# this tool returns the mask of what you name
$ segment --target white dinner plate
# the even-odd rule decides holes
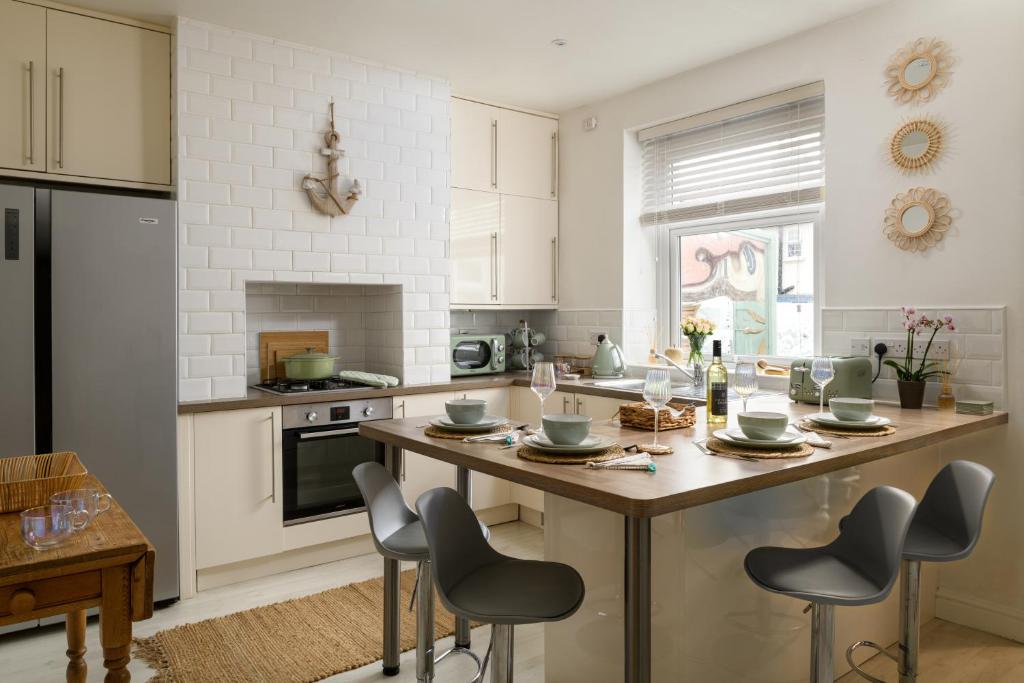
[[[447,416],[443,416],[431,419],[429,422],[432,426],[448,431],[458,433],[473,433],[486,431],[505,424],[509,421],[507,418],[489,415],[479,422],[471,424],[457,424],[451,421]]]
[[[842,420],[829,413],[818,413],[807,415],[806,419],[821,425],[855,430],[858,429],[876,429],[890,424],[891,420],[881,416],[873,416],[867,420],[861,421]]]
[[[801,435],[801,433],[792,429],[787,429],[777,440],[769,440],[752,438],[743,433],[741,428],[737,427],[732,427],[724,430],[728,435],[738,442],[757,444],[764,444],[785,445],[798,439]]]
[[[614,445],[614,440],[608,437],[597,435],[590,435],[579,445],[564,446],[552,444],[548,439],[534,435],[527,435],[523,440],[524,444],[541,452],[556,454],[578,454],[583,455],[601,452]]]
[[[797,446],[806,441],[806,436],[802,434],[795,434],[794,438],[786,440],[755,440],[741,435],[743,440],[734,437],[729,433],[733,430],[723,429],[714,431],[713,436],[724,442],[737,446],[752,448],[768,449],[773,448],[787,448]]]

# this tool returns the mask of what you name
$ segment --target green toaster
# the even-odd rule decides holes
[[[825,387],[825,403],[827,407],[828,400],[835,397],[872,399],[872,361],[866,357],[833,357],[834,377]],[[789,398],[797,402],[818,404],[820,396],[819,388],[811,378],[812,358],[794,360],[791,364],[789,390]]]

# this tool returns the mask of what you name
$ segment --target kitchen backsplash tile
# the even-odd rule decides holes
[[[950,315],[954,318],[956,329],[954,333],[940,333],[935,339],[954,341],[963,349],[964,357],[952,382],[956,398],[993,400],[998,408],[1006,408],[1006,376],[1004,307],[988,307],[966,308],[939,307],[918,309],[931,317]],[[823,308],[822,313],[822,352],[832,355],[850,355],[851,341],[856,338],[870,338],[872,347],[879,341],[902,341],[905,337],[902,314],[898,308]],[[882,400],[898,400],[895,371],[884,365],[875,386],[875,397]],[[926,390],[925,402],[934,404],[939,391],[938,382],[930,382]]]
[[[314,294],[262,294],[246,286],[253,282],[402,285],[399,301],[415,306],[415,316],[390,315],[401,311],[382,310],[367,323],[363,345],[341,349],[346,362],[388,371],[409,384],[448,379],[448,241],[450,88],[447,82],[338,54],[179,18],[177,45],[179,240],[182,379],[179,385],[180,401],[244,396],[246,382],[254,379],[249,357],[256,325],[260,329],[291,329],[316,322],[326,324],[340,344],[342,331],[320,307],[332,304]],[[313,211],[300,185],[304,173],[325,171],[325,159],[320,153],[331,98],[346,155],[338,165],[345,176],[359,178],[366,191],[350,215],[333,219]],[[415,339],[424,344],[402,349],[391,345],[395,338]],[[245,335],[244,350],[237,343],[238,335]]]

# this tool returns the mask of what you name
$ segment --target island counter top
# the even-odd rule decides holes
[[[658,439],[675,450],[672,455],[656,456],[657,473],[590,469],[584,467],[530,462],[517,457],[515,448],[502,450],[496,443],[466,444],[461,441],[426,437],[421,427],[424,417],[366,422],[360,425],[360,434],[393,447],[405,449],[475,471],[569,498],[633,518],[648,518],[808,478],[930,446],[960,436],[1008,423],[1008,414],[1000,411],[988,416],[970,416],[932,409],[908,410],[876,404],[876,414],[890,418],[897,429],[893,435],[882,437],[827,438],[833,441],[832,449],[816,448],[811,455],[799,458],[751,461],[703,453],[693,442],[706,436],[705,408],[697,408],[697,424],[691,428],[662,432]],[[625,428],[612,421],[594,422],[593,432],[612,437],[623,447],[651,441],[652,433]],[[818,411],[816,406],[792,403],[784,397],[758,400],[758,409],[788,413],[791,422]]]

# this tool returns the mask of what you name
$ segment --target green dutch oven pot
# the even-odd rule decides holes
[[[283,359],[286,377],[292,380],[315,380],[329,378],[335,374],[335,361],[337,357],[319,352],[314,352],[312,348],[307,348],[305,353],[294,355]]]

